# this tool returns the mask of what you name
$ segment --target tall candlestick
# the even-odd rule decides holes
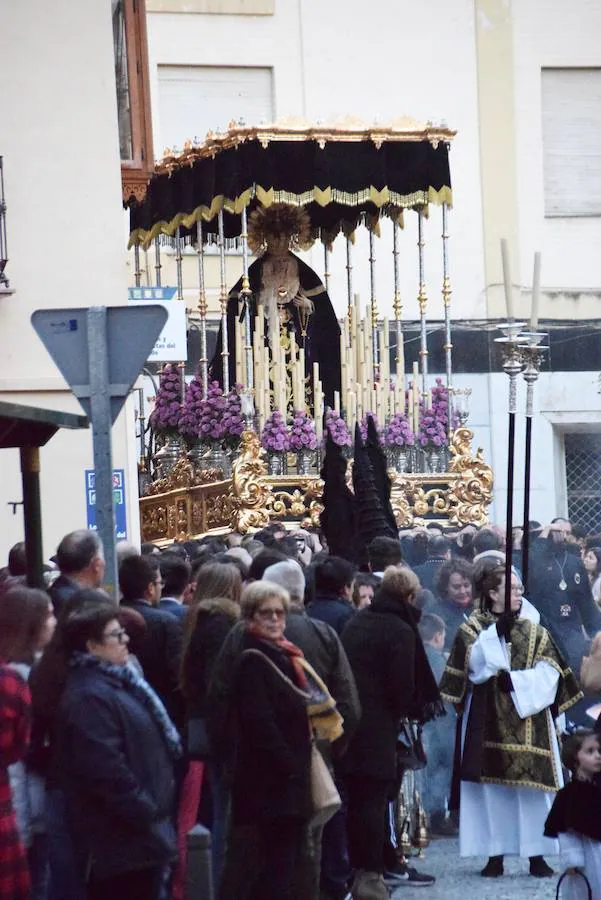
[[[533,277],[532,300],[530,326],[530,332],[535,333],[538,327],[540,300],[540,282],[541,260],[541,254],[537,251],[534,256],[534,270]]]
[[[503,272],[504,286],[507,315],[509,321],[514,321],[515,315],[513,297],[513,288],[511,274],[509,248],[507,239],[503,238],[501,241],[501,248]]]

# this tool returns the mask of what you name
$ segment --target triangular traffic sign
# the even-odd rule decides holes
[[[114,423],[135,381],[147,360],[168,317],[166,309],[158,305],[107,306],[106,331],[106,341],[108,353],[109,391],[111,399],[111,418]],[[88,308],[36,310],[30,319],[34,328],[87,415],[91,416],[89,375]]]

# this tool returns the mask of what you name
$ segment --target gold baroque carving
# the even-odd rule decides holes
[[[181,456],[176,463],[169,475],[153,482],[149,485],[147,496],[153,496],[179,489],[188,489],[197,485],[208,484],[223,480],[223,471],[219,468],[213,468],[197,471],[192,464],[185,456]]]
[[[269,513],[273,500],[271,488],[266,479],[266,466],[262,458],[263,453],[258,436],[254,431],[244,431],[241,437],[240,453],[233,466],[232,481],[233,494],[232,501],[232,511],[230,522],[232,529],[240,533],[245,533],[252,528],[263,529],[269,522]]]
[[[263,527],[272,519],[300,521],[303,525],[318,526],[322,505],[323,481],[314,477],[267,477],[258,437],[250,431],[243,435],[240,455],[235,462],[233,480],[214,484],[214,472],[195,473],[186,459],[179,460],[169,478],[154,483],[152,494],[140,500],[142,534],[144,540],[167,540],[230,526],[240,532]],[[451,460],[448,472],[435,475],[402,475],[392,472],[392,506],[398,528],[407,528],[428,517],[457,525],[472,524],[479,526],[487,523],[487,509],[492,500],[493,477],[491,468],[484,460],[481,448],[472,453],[472,431],[462,427],[455,431],[450,448]],[[157,488],[161,486],[169,488],[160,497]],[[177,489],[179,494],[164,495]]]

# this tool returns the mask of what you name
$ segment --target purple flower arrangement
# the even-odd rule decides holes
[[[166,364],[160,374],[159,388],[157,392],[154,408],[149,418],[150,425],[156,433],[166,436],[174,436],[179,434],[179,424],[182,413],[181,382],[177,369],[172,364]]]
[[[432,405],[430,409],[425,409],[422,402],[420,406],[420,424],[417,436],[417,440],[420,447],[433,449],[445,447],[448,443],[449,405],[448,389],[443,385],[442,379],[438,378],[432,392]]]
[[[406,416],[399,413],[396,413],[385,428],[384,439],[385,445],[391,447],[403,447],[414,446],[415,442],[415,436],[413,431]]]
[[[274,410],[264,424],[261,435],[261,442],[263,449],[270,453],[277,452],[286,452],[289,448],[289,435],[285,420],[282,415],[278,410]]]
[[[330,435],[335,444],[342,447],[350,447],[352,444],[352,439],[348,428],[344,420],[339,413],[334,410],[328,408],[325,418],[325,426],[326,430]]]
[[[198,370],[192,379],[186,386],[184,402],[179,424],[179,431],[189,442],[198,437],[200,428],[200,417],[202,413],[203,405],[203,395],[202,380]]]
[[[235,384],[226,397],[226,404],[225,413],[223,417],[223,423],[225,430],[225,445],[234,448],[240,444],[240,437],[245,427],[241,409],[240,392],[243,386],[239,384]]]
[[[311,451],[317,449],[317,439],[314,421],[303,411],[295,411],[289,433],[289,449],[299,452],[298,451],[306,450]]]
[[[227,403],[221,387],[217,381],[209,383],[206,399],[201,400],[198,412],[198,436],[201,442],[205,444],[222,441],[226,434],[224,419]]]

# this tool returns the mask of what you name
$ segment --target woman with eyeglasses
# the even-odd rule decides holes
[[[515,569],[512,574],[510,612],[505,611],[505,567],[495,560],[481,559],[474,567],[474,593],[478,609],[458,629],[440,685],[443,700],[455,704],[460,717],[454,776],[460,783],[460,851],[462,856],[486,856],[489,860],[480,874],[485,877],[503,876],[505,855],[528,857],[530,876],[548,877],[554,874],[543,855],[556,852],[555,842],[543,836],[544,824],[556,792],[564,785],[554,718],[574,705],[581,696],[578,684],[546,629],[521,614],[523,589]]]
[[[264,900],[291,900],[293,875],[311,810],[309,780],[311,741],[307,711],[306,680],[300,661],[302,652],[283,637],[290,603],[288,592],[275,583],[256,582],[244,588],[240,601],[245,631],[232,687],[230,712],[234,719],[237,744],[232,776],[231,809],[231,833],[227,848],[220,895],[223,900],[243,900],[253,898]]]
[[[62,625],[63,646],[69,660],[69,671],[59,704],[57,728],[58,752],[62,762],[63,783],[74,842],[85,873],[89,900],[160,900],[165,874],[176,854],[175,836],[171,820],[174,795],[174,762],[182,755],[178,734],[157,694],[128,664],[128,634],[118,621],[116,608],[110,602],[87,605],[71,614]]]

